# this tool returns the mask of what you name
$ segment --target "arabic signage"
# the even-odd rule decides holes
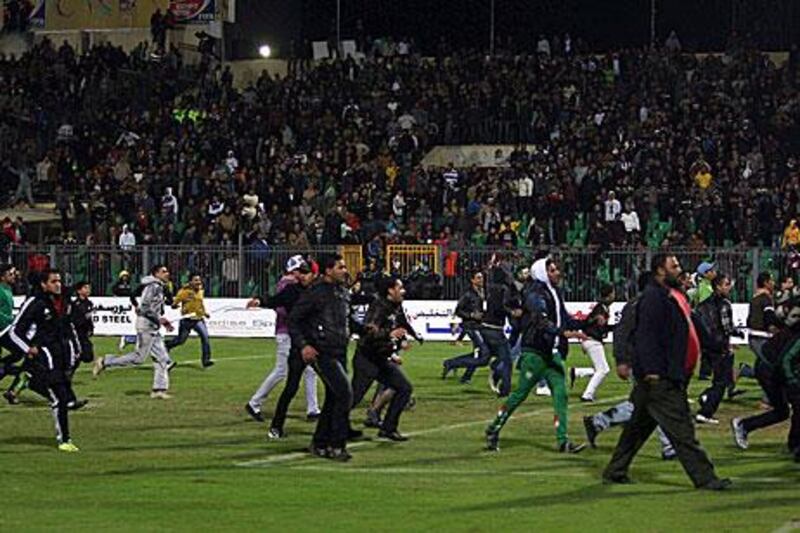
[[[247,299],[235,299],[209,298],[205,301],[207,312],[212,316],[207,321],[209,334],[214,337],[262,338],[274,337],[275,325],[275,312],[265,309],[246,309]],[[453,316],[457,301],[406,301],[404,307],[412,325],[425,340],[438,341],[452,341],[455,337],[454,331],[460,321]],[[116,297],[93,297],[95,332],[96,336],[117,336],[134,334],[135,315],[129,299]],[[567,302],[566,306],[569,313],[577,318],[585,318],[591,310],[594,304],[590,302]],[[733,304],[733,314],[734,326],[745,327],[748,310],[748,304]],[[616,322],[624,304],[620,302],[611,305],[612,324]],[[180,317],[179,311],[168,308],[165,316],[176,324]],[[14,301],[17,311],[23,301],[23,297],[15,297]],[[733,338],[732,343],[744,343],[744,340]],[[606,341],[611,342],[611,334]]]

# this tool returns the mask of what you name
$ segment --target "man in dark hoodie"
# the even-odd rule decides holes
[[[561,294],[557,289],[562,275],[558,265],[552,258],[543,258],[533,264],[531,272],[534,279],[524,289],[523,314],[521,318],[522,355],[518,363],[519,379],[517,388],[500,408],[496,417],[486,430],[487,448],[491,451],[499,451],[499,433],[512,414],[527,397],[539,380],[544,379],[552,390],[552,399],[556,417],[556,434],[559,451],[563,453],[580,453],[586,446],[573,444],[567,437],[568,417],[566,379],[564,364],[569,338],[586,339],[586,335],[579,330],[581,323],[571,318],[567,312]]]
[[[632,418],[625,426],[610,462],[603,473],[604,483],[629,483],[628,470],[631,462],[657,426],[661,426],[675,448],[678,458],[697,489],[723,490],[731,484],[730,480],[717,477],[712,463],[696,438],[687,396],[688,383],[700,356],[700,338],[691,318],[691,309],[685,295],[678,288],[681,269],[679,261],[674,255],[658,254],[652,260],[653,281],[647,286],[637,306],[637,323],[633,334],[634,354],[631,371],[636,379],[630,399],[634,407]],[[631,367],[617,369],[622,378],[630,375]]]

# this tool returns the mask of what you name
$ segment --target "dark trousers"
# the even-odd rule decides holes
[[[504,397],[510,394],[512,386],[512,370],[513,368],[511,350],[511,346],[503,331],[491,329],[483,329],[482,333],[490,354],[495,355],[496,359],[492,364],[492,370],[496,380],[500,382],[500,396]]]
[[[771,407],[769,411],[750,417],[742,419],[741,423],[745,431],[749,433],[756,430],[780,423],[788,419],[790,414],[790,409],[783,383],[777,378],[775,370],[760,360],[757,360],[755,368],[756,379],[763,390],[768,400]]]
[[[776,370],[766,363],[757,360],[755,369],[756,377],[772,407],[769,411],[740,420],[742,426],[747,433],[783,422],[792,415],[792,429],[789,436],[788,446],[791,451],[800,445],[800,412],[798,412],[800,401],[796,401],[793,410],[790,406],[789,394],[785,385],[776,375]],[[800,394],[796,395],[795,400],[800,400]]]
[[[386,388],[393,389],[395,393],[390,403],[382,424],[382,430],[386,432],[392,432],[397,430],[400,416],[410,400],[413,391],[413,387],[398,365],[390,361],[382,362],[376,362],[357,351],[353,361],[354,368],[353,389],[353,408],[361,401],[375,379]]]
[[[180,319],[179,332],[177,336],[165,342],[166,349],[170,351],[174,348],[183,344],[186,342],[192,330],[197,333],[201,343],[202,357],[202,362],[207,364],[211,359],[211,351],[207,326],[203,320],[187,319]]]
[[[704,350],[701,354],[701,359],[700,363],[699,376],[700,379],[707,379],[712,376],[713,368],[713,363],[709,353]]]
[[[793,387],[787,390],[787,397],[792,410],[791,425],[788,440],[789,449],[794,452],[796,460],[800,460],[800,388]]]
[[[473,352],[463,355],[448,359],[443,364],[450,369],[463,368],[467,369],[461,380],[469,380],[474,373],[476,368],[488,365],[491,358],[491,353],[485,341],[481,331],[476,329],[466,329],[466,333],[473,344]]]
[[[335,448],[345,448],[349,430],[349,413],[352,402],[352,389],[346,373],[344,361],[346,355],[336,356],[320,354],[314,364],[314,368],[325,386],[325,399],[313,439],[313,445],[318,448],[330,447]]]
[[[716,413],[722,401],[727,390],[733,383],[733,376],[734,356],[731,352],[724,354],[710,354],[708,358],[712,361],[713,375],[711,385],[701,393],[699,400],[700,408],[699,413],[704,416],[711,417]]]
[[[288,359],[288,374],[286,379],[284,388],[277,403],[270,427],[283,430],[283,429],[290,404],[296,395],[304,372],[307,365],[297,351],[291,349]]]
[[[603,477],[612,479],[627,475],[629,467],[635,456],[656,428],[659,425],[672,443],[684,469],[696,487],[703,486],[717,478],[713,465],[696,438],[685,387],[663,379],[652,383],[636,381],[630,399],[634,406],[632,417],[623,430],[610,462],[604,472]]]

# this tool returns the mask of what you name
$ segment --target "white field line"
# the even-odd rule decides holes
[[[773,533],[789,533],[795,531],[800,531],[800,519],[794,519],[787,522],[780,527],[774,530]]]
[[[422,476],[429,475],[438,476],[442,475],[471,477],[494,476],[507,476],[537,478],[572,478],[595,479],[599,482],[599,478],[595,473],[587,472],[569,471],[570,466],[558,471],[516,471],[485,469],[473,470],[444,469],[413,467],[367,467],[341,466],[303,463],[294,465],[285,465],[284,468],[301,471],[347,473],[351,474],[404,475]],[[733,481],[757,484],[796,483],[792,480],[783,478],[765,477],[734,477]],[[654,477],[658,480],[673,481],[687,480],[686,476],[680,473],[673,474],[658,474]],[[780,529],[774,531],[773,533],[787,533],[800,529],[800,521],[790,521]],[[794,529],[782,529],[788,527]]]
[[[309,457],[309,454],[304,452],[294,452],[273,456],[268,458],[235,463],[235,466],[244,467],[259,467]],[[485,419],[483,420],[466,422],[436,427],[407,433],[408,437],[415,437],[444,432],[479,425],[486,425],[494,419]],[[514,416],[515,419],[522,419],[547,413],[552,411],[552,407],[535,410]],[[628,398],[628,395],[611,398],[591,404],[595,406],[606,404],[612,404]],[[359,441],[348,445],[348,449],[360,448],[367,445],[380,443],[382,441]]]

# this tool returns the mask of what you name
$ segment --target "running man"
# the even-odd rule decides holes
[[[579,330],[581,323],[571,318],[567,312],[561,294],[558,290],[561,274],[558,264],[552,258],[543,258],[534,263],[531,270],[534,279],[523,290],[523,313],[521,322],[522,354],[519,363],[519,380],[517,388],[501,406],[495,419],[486,429],[487,448],[491,451],[499,451],[499,433],[513,413],[528,396],[539,380],[544,379],[552,392],[558,450],[563,453],[579,453],[585,448],[585,444],[577,445],[568,439],[568,402],[564,361],[568,348],[568,338],[574,338],[583,341],[588,337]]]
[[[173,367],[159,329],[163,326],[169,332],[175,330],[169,320],[164,317],[164,288],[169,279],[170,273],[165,265],[156,265],[151,270],[151,275],[142,278],[141,283],[142,289],[140,302],[137,308],[136,328],[137,332],[137,351],[120,356],[109,355],[96,358],[92,374],[96,377],[107,368],[135,366],[141,365],[149,354],[153,358],[154,364],[154,376],[152,389],[150,397],[154,399],[170,399],[169,388],[169,371]]]

